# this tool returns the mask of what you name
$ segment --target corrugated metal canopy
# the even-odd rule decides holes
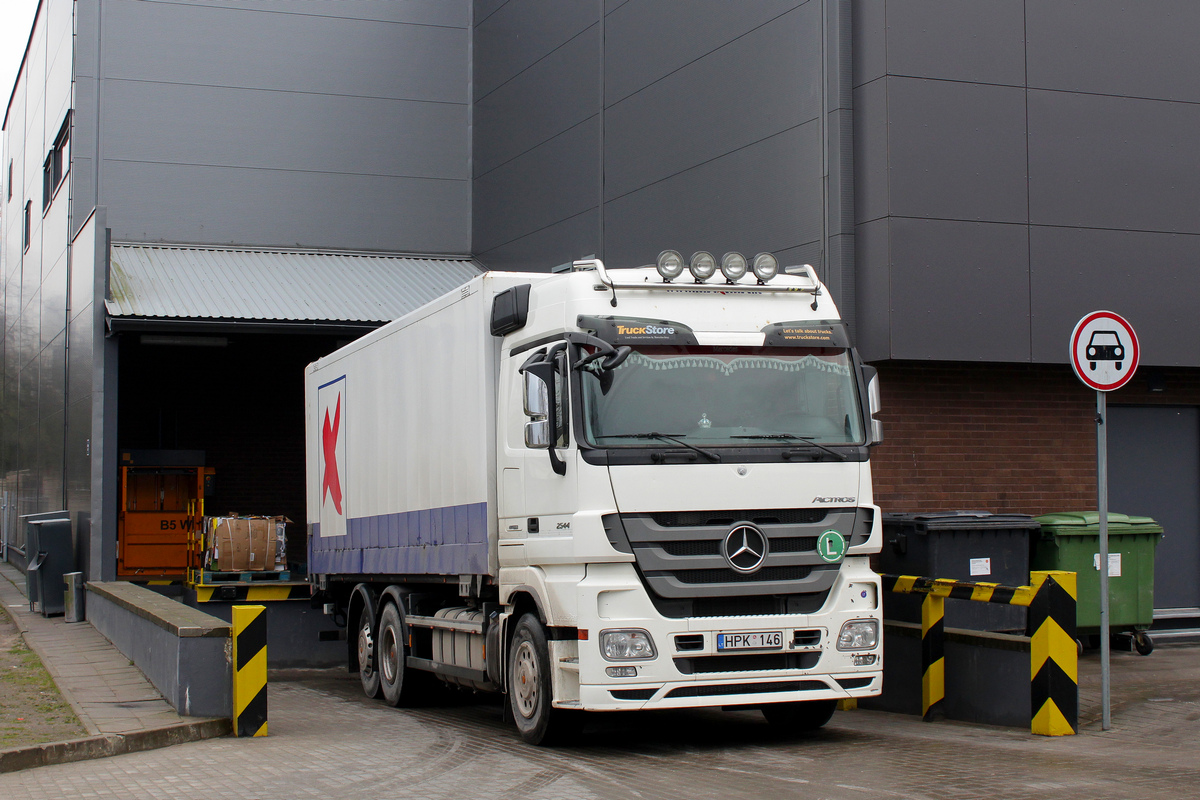
[[[110,298],[105,303],[110,316],[116,318],[363,323],[388,322],[458,287],[483,271],[478,264],[468,259],[432,258],[132,244],[114,244],[111,249]]]

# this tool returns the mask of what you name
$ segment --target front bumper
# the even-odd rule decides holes
[[[875,696],[882,690],[882,618],[879,580],[863,558],[850,558],[844,563],[824,608],[817,613],[752,616],[664,618],[654,607],[631,564],[589,565],[586,579],[579,584],[578,626],[589,638],[575,642],[556,642],[551,655],[567,679],[557,683],[555,706],[599,711],[748,705]],[[657,653],[654,659],[618,662],[604,659],[600,650],[600,632],[611,629],[641,629],[651,634]],[[878,623],[878,641],[873,648],[848,652],[836,650],[836,639],[845,621],[871,619]],[[718,649],[719,633],[781,632],[783,648],[730,652]],[[610,677],[605,668],[634,665],[637,674],[629,677]]]

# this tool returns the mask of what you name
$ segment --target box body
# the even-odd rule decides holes
[[[479,277],[309,366],[306,371],[307,482],[310,574],[445,575],[496,575],[496,392],[500,338],[490,335],[490,313],[493,294],[541,276],[489,274]]]

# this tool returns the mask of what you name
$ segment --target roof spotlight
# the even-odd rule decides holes
[[[761,283],[765,283],[773,278],[778,273],[778,263],[775,257],[769,253],[764,252],[756,255],[753,260],[752,271]]]
[[[682,272],[684,268],[684,261],[680,253],[674,250],[664,250],[658,256],[656,262],[656,268],[659,275],[663,278],[664,282],[669,282],[679,276]]]
[[[723,256],[721,264],[721,271],[728,281],[732,283],[736,282],[746,273],[747,267],[747,262],[745,257],[741,254],[737,252],[728,252]]]
[[[689,266],[689,270],[697,282],[703,282],[712,277],[717,268],[716,260],[712,254],[706,251],[698,251],[692,255]]]

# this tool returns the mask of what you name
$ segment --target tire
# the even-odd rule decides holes
[[[1154,648],[1154,644],[1152,638],[1144,632],[1139,631],[1134,634],[1133,639],[1134,648],[1139,655],[1147,656],[1153,652]]]
[[[571,741],[582,726],[582,714],[552,707],[552,690],[551,667],[545,630],[539,619],[532,614],[525,614],[518,622],[510,642],[507,672],[507,697],[509,708],[521,738],[529,744],[547,746],[562,744]]]
[[[432,695],[436,680],[431,673],[410,669],[405,662],[409,651],[406,631],[397,604],[390,602],[385,605],[380,618],[379,633],[376,642],[377,664],[381,690],[385,701],[395,707],[414,707],[427,702]]]
[[[360,681],[365,695],[370,698],[376,698],[381,696],[379,673],[377,669],[377,657],[375,653],[376,636],[372,630],[372,621],[365,611],[360,618],[357,639],[357,650]]]
[[[837,700],[815,700],[810,701],[787,703],[780,703],[763,706],[761,710],[768,723],[781,733],[791,734],[815,731],[821,728],[831,719],[837,704]]]

